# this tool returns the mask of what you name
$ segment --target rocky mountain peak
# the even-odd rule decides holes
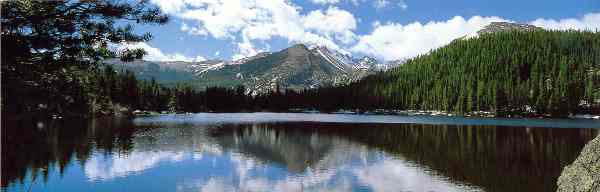
[[[286,49],[289,51],[308,51],[308,47],[306,45],[302,44],[296,44]]]
[[[268,56],[272,54],[271,52],[262,52],[253,56],[241,58],[241,59],[231,61],[229,64],[232,65],[238,65],[243,64],[251,60],[262,58]]]
[[[533,25],[516,23],[504,22],[492,22],[481,30],[477,32],[478,34],[493,33],[505,31],[517,30],[526,31],[541,30],[542,28]]]

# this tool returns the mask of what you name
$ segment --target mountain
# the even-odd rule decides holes
[[[502,32],[514,30],[523,31],[527,31],[544,30],[541,28],[533,25],[516,23],[504,22],[491,22],[490,24],[486,26],[481,30],[480,30],[476,33],[480,34],[484,34]]]
[[[500,23],[494,23],[481,31],[479,36],[475,38],[458,39],[443,47],[434,50],[427,54],[410,59],[403,64],[386,72],[368,76],[355,83],[339,88],[322,88],[306,94],[306,96],[317,95],[317,101],[307,106],[297,106],[301,108],[334,109],[353,109],[430,110],[450,112],[460,114],[510,116],[548,116],[563,117],[574,114],[583,113],[597,114],[600,110],[600,33],[585,31],[548,31],[527,25]]]
[[[357,80],[366,75],[369,71],[363,68],[359,68],[352,60],[350,56],[331,51],[324,47],[315,47],[311,49],[302,44],[298,44],[281,51],[246,60],[243,64],[231,65],[227,65],[221,69],[208,71],[206,73],[200,74],[194,84],[199,87],[209,87],[213,86],[230,87],[241,85],[247,86],[247,93],[254,94],[267,92],[276,88],[288,88],[297,90],[322,86],[342,84]]]
[[[286,88],[298,90],[323,86],[330,86],[350,83],[375,72],[388,69],[388,65],[379,62],[373,58],[365,56],[359,59],[353,58],[350,54],[346,54],[321,46],[307,47],[301,43],[280,51],[272,53],[266,52],[253,56],[232,61],[212,60],[197,62],[162,62],[138,60],[128,63],[123,63],[116,59],[108,59],[105,63],[133,71],[139,77],[143,79],[155,78],[159,82],[171,85],[180,82],[191,84],[195,87],[201,89],[208,87],[226,87],[230,88],[242,85],[247,88],[246,93],[251,94],[265,93],[277,88]]]
[[[482,29],[476,32],[468,34],[459,38],[455,39],[454,41],[462,40],[479,37],[480,35],[487,34],[491,34],[500,32],[519,31],[527,32],[543,30],[544,29],[533,25],[517,23],[505,22],[492,22],[486,26]]]
[[[106,59],[103,63],[112,65],[119,72],[122,68],[135,72],[136,76],[141,79],[146,79],[148,80],[154,78],[158,81],[165,84],[170,84],[180,82],[189,81],[195,79],[194,70],[195,66],[188,62],[159,62],[153,61],[135,60],[131,62],[124,63],[118,59]]]

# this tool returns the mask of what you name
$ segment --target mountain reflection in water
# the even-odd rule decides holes
[[[574,160],[585,143],[598,134],[596,129],[568,128],[532,128],[503,126],[351,123],[286,122],[256,123],[196,123],[184,121],[136,121],[105,119],[90,120],[58,120],[42,122],[40,127],[36,121],[3,123],[2,142],[2,191],[69,191],[111,191],[127,189],[137,191],[239,191],[311,191],[316,190],[373,191],[550,191],[555,189],[556,180],[564,166]]]

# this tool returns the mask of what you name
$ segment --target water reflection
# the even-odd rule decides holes
[[[135,126],[130,120],[102,119],[87,121],[79,119],[61,120],[44,120],[31,119],[24,121],[2,121],[2,188],[12,183],[19,181],[22,185],[28,174],[31,180],[39,180],[38,176],[42,177],[43,181],[47,183],[49,174],[57,172],[62,176],[66,169],[71,165],[75,163],[85,164],[90,158],[90,154],[101,149],[102,153],[109,154],[126,154],[133,147],[132,138]]]
[[[185,121],[136,121],[106,119],[89,121],[61,120],[43,122],[44,126],[39,128],[36,121],[3,123],[2,142],[2,191],[24,191],[31,188],[35,191],[91,191],[112,191],[121,189],[151,191],[309,191],[322,190],[345,191],[519,191],[552,191],[563,166],[571,162],[585,143],[597,134],[597,129],[535,128],[492,126],[458,125],[327,123],[294,122],[282,123],[197,123]]]

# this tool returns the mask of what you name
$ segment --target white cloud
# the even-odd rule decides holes
[[[378,57],[386,60],[390,60],[413,57],[427,52],[434,48],[442,46],[450,42],[455,39],[477,31],[494,21],[505,21],[498,17],[486,17],[474,16],[467,20],[459,16],[456,16],[450,20],[439,22],[431,22],[423,24],[416,22],[405,25],[394,23],[381,24],[377,22],[373,24],[375,29],[369,34],[361,36],[357,44],[350,49],[354,51]]]
[[[260,43],[275,37],[286,39],[291,43],[301,43],[325,45],[333,49],[342,49],[334,42],[350,43],[357,39],[353,31],[356,27],[356,20],[350,12],[335,7],[331,7],[324,11],[318,10],[304,15],[300,13],[301,8],[286,0],[269,0],[253,1],[231,0],[175,0],[166,2],[155,0],[154,3],[161,7],[163,11],[188,22],[182,23],[181,30],[195,35],[210,36],[217,39],[233,41],[238,47],[237,56],[255,53],[255,43]],[[188,24],[195,23],[194,27]],[[321,22],[316,21],[321,18]]]
[[[397,5],[398,5],[398,8],[399,6],[402,10],[406,10],[408,7],[407,2],[406,4],[405,0],[400,0]]]
[[[312,3],[319,4],[335,4],[340,2],[340,0],[311,0]]]
[[[498,17],[487,17],[475,16],[468,19],[458,16],[456,16],[451,19],[446,21],[430,22],[423,24],[419,22],[415,22],[404,25],[392,22],[383,24],[378,21],[374,21],[372,25],[374,29],[371,33],[359,36],[358,42],[350,48],[351,51],[365,54],[377,57],[386,60],[390,60],[414,57],[418,55],[424,54],[433,49],[446,45],[456,38],[475,33],[490,23],[496,21],[512,21]],[[589,13],[580,18],[572,18],[559,20],[547,19],[537,19],[528,23],[548,29],[564,30],[568,29],[589,30],[600,30],[600,13]]]
[[[123,177],[135,173],[142,172],[157,165],[160,162],[165,161],[178,162],[185,158],[183,152],[170,152],[160,151],[156,152],[146,151],[134,151],[126,155],[117,155],[117,154],[107,157],[101,154],[94,154],[85,165],[84,170],[86,177],[90,180],[106,180],[113,179],[117,177]]]
[[[416,165],[401,159],[384,159],[369,165],[355,169],[354,171],[359,183],[371,187],[375,191],[398,191],[400,188],[403,191],[480,191],[480,188],[456,184],[447,180],[449,179],[431,173],[420,165]]]
[[[367,34],[356,34],[357,20],[352,13],[334,6],[343,0],[310,0],[314,3],[329,5],[328,8],[309,11],[305,14],[300,13],[302,9],[288,0],[180,0],[165,1],[151,0],[165,12],[184,21],[180,29],[190,34],[204,36],[229,41],[237,47],[233,59],[247,57],[262,51],[269,50],[267,42],[275,38],[280,38],[286,40],[291,44],[296,43],[304,43],[312,45],[323,45],[342,52],[350,51],[377,57],[386,60],[408,58],[427,53],[432,49],[443,46],[455,39],[475,32],[494,21],[508,21],[499,17],[488,17],[476,16],[469,18],[457,16],[445,21],[434,21],[426,23],[415,22],[407,24],[390,22],[384,23],[377,21],[372,23],[373,30]],[[550,29],[600,29],[600,13],[588,14],[581,18],[556,20],[550,19],[537,19],[529,23]],[[406,0],[377,0],[373,1],[359,0],[348,0],[351,4],[371,3],[375,8],[392,7],[403,10],[409,9]]]
[[[389,1],[387,0],[376,0],[373,2],[373,6],[377,9],[381,9],[389,5]]]
[[[582,18],[578,19],[571,18],[567,19],[556,20],[552,19],[547,19],[539,18],[529,23],[534,25],[548,29],[561,30],[573,29],[580,30],[586,30],[593,31],[600,30],[600,13],[588,13],[590,14],[585,14]]]
[[[373,7],[376,9],[391,8],[395,8],[396,6],[402,10],[404,11],[405,10],[409,7],[408,6],[405,0],[376,0],[374,1],[373,2]],[[357,0],[356,5],[358,4],[358,1]]]
[[[185,23],[182,23],[180,30],[186,32],[191,35],[207,35],[208,33],[209,32],[204,29],[201,29],[197,27],[193,27],[189,26]]]
[[[116,49],[118,50],[122,50],[127,48],[132,49],[136,49],[140,48],[144,49],[147,53],[144,57],[144,60],[153,61],[185,61],[189,62],[196,61],[202,61],[206,60],[204,57],[200,56],[192,57],[188,57],[182,54],[178,53],[173,53],[171,54],[162,52],[160,49],[151,46],[146,43],[142,42],[138,43],[126,44],[117,45]]]
[[[185,6],[185,2],[183,1],[174,1],[156,0],[151,0],[150,2],[155,4],[159,6],[159,8],[165,13],[169,13],[167,14],[179,12]]]
[[[346,44],[351,42],[355,37],[353,30],[357,29],[356,28],[356,20],[352,14],[348,11],[342,10],[336,7],[329,7],[324,13],[320,10],[312,11],[305,16],[302,20],[304,27],[310,30],[313,30],[320,34],[330,37],[333,35],[338,40]]]
[[[245,57],[248,57],[253,56],[261,52],[265,52],[267,50],[257,49],[256,49],[252,43],[248,40],[244,40],[243,42],[239,43],[237,43],[238,48],[238,52],[232,56],[232,59],[235,60],[241,59]]]

